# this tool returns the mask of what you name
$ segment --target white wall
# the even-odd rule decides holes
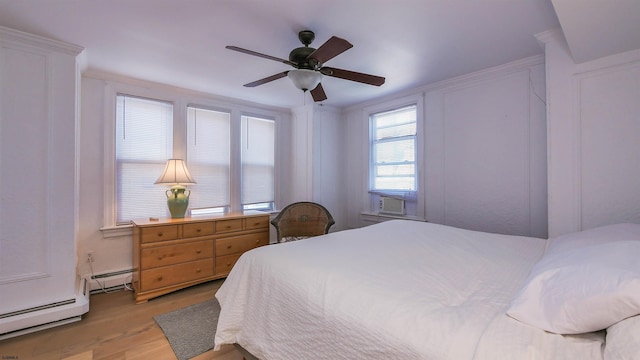
[[[425,190],[426,215],[427,221],[476,230],[510,234],[547,237],[545,104],[544,97],[545,91],[543,58],[539,56],[438,83],[416,90],[413,94],[423,94],[425,100],[423,120],[425,139],[421,168],[425,175],[423,186]],[[363,225],[360,213],[369,209],[367,190],[367,152],[368,130],[366,109],[372,102],[347,109],[344,115],[348,142],[346,146],[347,154],[346,175],[348,179],[348,211],[349,225],[355,227]],[[381,98],[377,103],[394,100]]]
[[[290,202],[299,201],[314,201],[326,207],[333,216],[336,223],[330,230],[334,231],[345,229],[346,225],[345,189],[343,179],[343,142],[342,123],[339,111],[333,108],[313,104],[292,108],[293,119],[292,124],[292,170],[293,178],[291,192],[293,196]]]
[[[76,59],[83,49],[78,46],[0,27],[0,169],[0,220],[0,316],[0,338],[13,331],[34,327],[80,316],[88,310],[88,304],[81,291],[75,269],[78,216],[77,170],[78,68]]]
[[[345,153],[344,154],[345,160],[342,165],[343,171],[343,179],[346,195],[346,219],[348,228],[356,228],[366,225],[362,218],[361,212],[369,209],[368,202],[369,197],[367,192],[368,186],[368,147],[366,143],[368,139],[369,126],[362,106],[346,110],[343,114],[344,144]]]
[[[294,178],[292,182],[289,191],[291,193],[290,202],[305,201],[313,201],[313,115],[314,117],[313,105],[296,107],[292,109],[292,130],[291,134],[292,154],[290,161],[292,165],[292,175]],[[280,204],[281,208],[288,204]]]
[[[339,112],[333,108],[315,106],[313,130],[314,140],[314,150],[313,161],[314,165],[313,182],[313,200],[327,207],[337,223],[329,230],[334,231],[346,229],[346,222],[345,218],[346,208],[344,203],[345,195],[342,167],[344,156],[343,146],[345,138],[342,129],[342,123]]]
[[[538,35],[539,40],[544,43],[546,56],[548,112],[549,200],[549,231],[552,236],[620,222],[640,222],[640,159],[640,50],[619,54],[580,64],[574,63],[563,35],[558,29]]]
[[[80,176],[79,196],[80,200],[79,207],[80,215],[78,241],[78,273],[83,274],[90,274],[91,270],[86,260],[86,252],[93,252],[95,274],[100,274],[131,269],[132,265],[132,247],[131,232],[128,228],[118,236],[110,236],[99,230],[108,225],[104,223],[105,213],[104,188],[106,183],[104,158],[105,140],[105,118],[107,97],[105,92],[107,87],[107,82],[99,79],[83,77],[82,81],[79,159]],[[119,285],[127,279],[118,279]],[[118,284],[108,282],[107,286],[113,286]],[[93,282],[92,287],[96,288],[97,283]]]
[[[542,64],[533,63],[524,68],[505,68],[487,78],[476,81],[466,81],[427,93],[428,105],[427,116],[433,115],[427,122],[427,142],[441,145],[436,154],[426,153],[427,182],[439,183],[440,187],[433,189],[439,196],[428,201],[428,220],[467,229],[518,235],[546,237],[546,140],[544,104],[544,70]]]

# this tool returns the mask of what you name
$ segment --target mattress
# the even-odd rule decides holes
[[[216,346],[237,343],[260,359],[442,359],[602,359],[603,334],[565,336],[548,333],[521,323],[505,315],[510,302],[545,249],[546,239],[492,234],[415,221],[394,220],[362,228],[337,232],[309,239],[257,248],[242,255],[216,296],[222,306],[215,339]]]

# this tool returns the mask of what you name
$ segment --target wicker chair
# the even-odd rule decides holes
[[[328,233],[329,229],[335,222],[332,216],[326,208],[319,204],[311,202],[296,202],[286,206],[271,222],[277,231],[277,242],[286,242],[326,234]]]

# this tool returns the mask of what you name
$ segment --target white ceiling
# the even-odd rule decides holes
[[[613,54],[634,50],[640,48],[640,0],[551,0],[562,25],[563,32],[566,38],[573,57],[576,62],[580,63]]]
[[[324,104],[341,107],[541,53],[534,34],[558,27],[559,23],[550,0],[306,0],[0,0],[0,25],[11,28],[84,46],[90,70],[104,71],[273,106],[294,107],[305,103],[303,95],[285,78],[254,88],[244,88],[243,84],[291,69],[285,64],[228,50],[225,45],[234,45],[284,59],[292,49],[301,45],[296,37],[298,31],[308,28],[317,34],[312,47],[318,47],[333,35],[347,39],[354,47],[326,63],[330,66],[387,77],[386,84],[378,87],[325,77],[322,84],[329,98]]]

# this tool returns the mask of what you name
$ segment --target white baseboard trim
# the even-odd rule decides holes
[[[63,325],[64,325],[82,320],[81,316],[75,316],[75,317],[64,319],[49,323],[34,326],[9,332],[10,333],[0,334],[0,341],[11,338],[31,333],[38,331],[44,330]]]

